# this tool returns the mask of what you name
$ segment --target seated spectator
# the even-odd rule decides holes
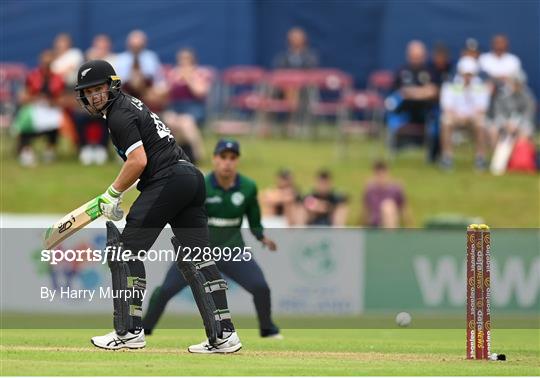
[[[526,138],[532,138],[534,130],[535,106],[535,100],[534,96],[526,83],[526,75],[520,70],[505,84],[500,93],[494,100],[493,105],[493,120],[488,123],[492,147],[495,146],[499,137],[503,134],[516,136],[519,139]]]
[[[465,46],[462,50],[461,52],[461,56],[468,56],[474,58],[474,59],[478,59],[480,55],[479,48],[479,44],[477,40],[473,38],[467,38],[465,42]]]
[[[281,69],[303,69],[314,68],[318,66],[318,56],[308,45],[308,39],[304,30],[298,27],[291,28],[287,35],[288,49],[280,53],[274,58],[274,67]]]
[[[318,67],[319,64],[318,57],[315,51],[309,48],[308,38],[304,30],[298,27],[293,27],[288,31],[287,38],[287,42],[288,46],[286,51],[278,53],[274,60],[274,67],[277,69],[310,69]],[[308,116],[308,100],[309,96],[307,90],[300,90],[291,88],[281,93],[276,94],[281,98],[287,100],[291,105],[293,109],[297,109],[297,112],[291,118],[291,122],[302,125],[305,124]]]
[[[437,97],[433,99],[433,103],[432,114],[429,118],[428,129],[428,160],[432,163],[436,162],[440,154],[440,126],[439,121],[440,117],[439,96],[440,89],[443,83],[449,81],[452,71],[452,67],[449,50],[443,43],[437,43],[434,48],[432,54],[432,59],[430,63],[430,68],[433,74],[433,82],[437,87]]]
[[[494,105],[497,99],[510,84],[513,78],[522,70],[520,58],[509,52],[509,43],[508,39],[505,35],[499,34],[493,37],[491,43],[491,51],[480,55],[479,62],[481,71],[486,75],[491,86],[491,101],[487,116],[491,123],[495,123],[494,116]]]
[[[51,65],[51,68],[54,73],[62,76],[67,89],[73,89],[77,80],[77,71],[80,65],[85,61],[81,50],[72,46],[72,40],[70,35],[66,33],[62,33],[56,36],[53,49],[55,58]]]
[[[191,160],[195,162],[199,160],[203,157],[204,153],[202,138],[198,128],[202,126],[205,120],[206,104],[206,98],[210,91],[212,82],[212,71],[198,66],[195,54],[191,49],[181,49],[177,54],[177,64],[168,74],[166,78],[169,90],[169,99],[170,103],[167,110],[163,115],[165,122],[172,131],[175,138],[188,154]]]
[[[58,130],[63,118],[63,112],[59,104],[64,88],[64,82],[61,76],[52,72],[51,65],[54,59],[54,53],[50,50],[46,50],[40,54],[39,66],[28,74],[25,87],[19,96],[20,107],[13,124],[14,131],[19,135],[18,151],[20,164],[24,166],[34,166],[37,162],[31,143],[34,138],[40,136],[45,136],[47,140],[47,145],[43,155],[44,162],[50,162],[54,159],[58,136]]]
[[[475,59],[468,57],[462,57],[458,63],[457,68],[458,74],[452,83],[446,83],[443,87],[441,93],[441,107],[442,111],[441,122],[442,127],[441,140],[443,157],[441,163],[443,169],[450,169],[453,163],[452,140],[452,132],[457,127],[470,127],[474,132],[476,139],[476,157],[475,164],[478,169],[486,169],[484,133],[485,134],[486,113],[489,103],[489,89],[477,75],[479,70],[478,64]]]
[[[452,72],[452,64],[449,51],[446,45],[442,43],[436,43],[432,52],[431,61],[429,65],[431,71],[433,75],[433,82],[439,86],[443,83],[450,80],[451,78],[450,76]]]
[[[147,41],[147,36],[142,30],[134,30],[128,34],[126,41],[127,50],[117,55],[116,60],[116,72],[121,79],[125,92],[144,101],[153,111],[157,112],[162,110],[167,97],[167,90],[163,79],[161,63],[156,52],[146,49]]]
[[[303,206],[303,223],[308,225],[327,226],[344,226],[346,223],[348,211],[347,198],[341,194],[337,193],[333,187],[331,172],[322,169],[316,176],[315,188],[311,193],[304,197],[302,202]]]
[[[96,164],[101,165],[107,161],[108,157],[108,149],[109,133],[107,129],[105,121],[102,117],[88,114],[79,106],[73,107],[73,117],[77,128],[79,152],[79,160],[84,165]],[[112,46],[110,38],[105,34],[98,34],[93,39],[92,45],[86,52],[86,56],[87,60],[104,60],[114,65],[115,61],[115,55],[112,51],[111,46]]]
[[[521,62],[518,57],[508,52],[509,44],[508,38],[504,35],[500,34],[493,37],[491,46],[492,50],[489,52],[481,54],[479,58],[480,69],[487,74],[489,78],[497,82],[503,81],[515,76],[521,69]]]
[[[433,109],[434,101],[437,97],[438,93],[438,89],[434,80],[434,75],[427,63],[427,54],[425,45],[421,41],[412,40],[407,46],[407,63],[397,71],[394,86],[394,93],[388,98],[386,102],[389,113],[388,116],[388,126],[391,132],[395,132],[401,127],[409,123],[421,124],[425,124],[430,111]]]
[[[300,194],[294,182],[293,174],[288,170],[279,170],[276,176],[276,185],[272,188],[268,188],[262,192],[260,200],[263,216],[268,217],[283,217],[289,226],[299,224],[300,221],[299,216],[299,206]]]
[[[396,228],[409,225],[408,215],[406,209],[406,204],[405,195],[401,186],[392,180],[389,174],[387,164],[382,161],[376,161],[373,166],[373,176],[369,181],[365,189],[363,196],[363,218],[360,223],[368,227],[381,228]]]
[[[93,39],[91,47],[86,51],[86,56],[87,60],[104,60],[110,63],[113,67],[117,66],[115,61],[117,55],[112,52],[112,44],[111,40],[109,36],[105,34],[97,34]]]

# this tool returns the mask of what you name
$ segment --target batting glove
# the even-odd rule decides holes
[[[103,215],[107,218],[113,221],[118,221],[123,218],[124,212],[120,206],[122,199],[122,192],[118,191],[111,185],[104,194],[99,197],[99,205]]]

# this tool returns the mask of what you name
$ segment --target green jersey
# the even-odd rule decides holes
[[[206,190],[207,194],[206,201],[206,207],[208,218],[208,222],[210,237],[210,244],[212,247],[216,246],[243,247],[244,243],[240,229],[245,214],[247,217],[251,231],[255,237],[260,241],[263,237],[263,228],[261,222],[261,214],[257,196],[257,187],[254,181],[240,174],[236,175],[234,184],[230,189],[226,190],[220,187],[213,172],[212,172],[205,177]]]

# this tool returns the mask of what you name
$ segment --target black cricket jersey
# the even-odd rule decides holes
[[[112,142],[119,156],[125,161],[130,152],[142,145],[147,155],[147,164],[140,178],[138,189],[141,190],[150,183],[169,176],[172,170],[170,168],[181,159],[189,161],[189,159],[176,142],[170,131],[155,113],[151,112],[141,100],[121,92],[109,108],[106,115],[106,119]]]

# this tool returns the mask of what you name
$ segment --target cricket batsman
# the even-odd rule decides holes
[[[221,139],[216,145],[214,151],[213,164],[214,170],[206,176],[205,180],[207,196],[206,201],[206,209],[208,214],[211,248],[218,247],[222,252],[227,246],[231,250],[242,250],[245,246],[240,229],[244,215],[248,218],[251,231],[258,240],[272,251],[276,251],[276,244],[270,239],[264,236],[259,205],[257,197],[257,188],[255,182],[237,172],[240,153],[240,147],[238,141]],[[254,259],[241,259],[227,258],[222,257],[216,261],[220,271],[237,283],[252,295],[259,322],[260,336],[266,338],[282,338],[278,328],[271,319],[271,305],[270,290],[262,271]],[[162,314],[169,300],[188,285],[174,264],[169,270],[162,285],[153,292],[147,313],[143,320],[144,327],[147,334],[151,333]]]
[[[185,258],[191,249],[208,247],[209,241],[206,210],[204,206],[206,195],[204,178],[200,171],[192,165],[186,155],[178,146],[166,125],[138,99],[125,94],[120,89],[121,81],[110,64],[102,60],[93,60],[85,63],[78,69],[76,89],[80,105],[91,114],[102,115],[106,121],[114,147],[124,163],[117,177],[99,199],[102,215],[113,221],[120,221],[124,215],[120,205],[123,192],[140,178],[137,188],[140,192],[127,215],[125,228],[121,234],[112,222],[107,222],[107,248],[132,252],[132,257],[126,261],[109,259],[108,264],[111,271],[113,290],[146,290],[146,277],[144,263],[137,258],[139,251],[146,251],[151,247],[166,224],[170,224],[174,234],[172,241],[175,250],[180,252],[177,265],[191,288],[203,321],[208,339],[199,344],[190,346],[188,350],[193,353],[230,353],[238,351],[242,346],[231,319],[225,291],[227,286],[213,260],[200,264]],[[146,344],[142,320],[142,295],[127,299],[123,298],[113,299],[114,315],[114,330],[106,335],[92,337],[91,342],[97,347],[106,349],[143,348]]]

